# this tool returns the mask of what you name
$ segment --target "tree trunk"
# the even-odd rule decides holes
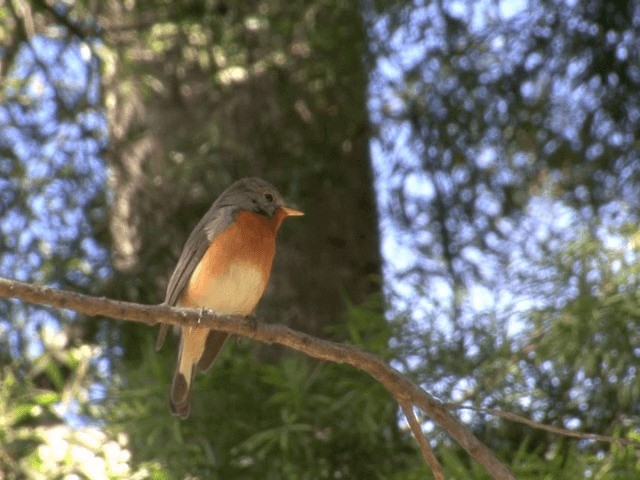
[[[239,177],[256,174],[272,182],[307,214],[302,220],[287,222],[283,228],[269,289],[259,307],[259,313],[316,334],[327,326],[341,321],[347,300],[357,304],[379,289],[380,260],[376,210],[368,145],[369,133],[365,94],[367,77],[362,60],[366,49],[364,28],[356,4],[325,5],[305,2],[268,2],[265,16],[255,16],[256,7],[243,2],[205,14],[204,22],[179,12],[125,11],[119,2],[111,2],[105,22],[106,42],[114,55],[106,61],[105,90],[111,136],[108,158],[114,201],[110,223],[116,275],[105,292],[136,301],[158,302],[163,299],[166,282],[189,232],[223,188]],[[176,21],[167,27],[152,19],[167,15]],[[232,49],[240,49],[242,54],[234,57]]]

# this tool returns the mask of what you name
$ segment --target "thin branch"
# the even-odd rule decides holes
[[[7,14],[6,15],[4,29],[6,33],[4,51],[3,55],[0,58],[0,83],[6,84],[6,78],[13,65],[21,43],[26,40],[24,33],[24,29],[10,23],[16,24],[21,21],[16,15],[11,2],[8,2]],[[3,91],[7,88],[0,89],[0,101],[3,100]]]
[[[90,316],[104,316],[153,325],[160,322],[176,325],[205,326],[232,334],[248,337],[263,343],[277,343],[318,359],[347,364],[366,372],[380,382],[401,405],[410,405],[421,409],[439,426],[460,444],[472,458],[482,465],[493,478],[500,480],[514,479],[513,474],[495,456],[492,451],[483,444],[434,397],[413,383],[378,357],[350,346],[319,339],[291,329],[283,325],[262,323],[250,318],[217,315],[212,312],[174,308],[161,305],[142,305],[96,297],[0,278],[0,297],[16,298],[32,303],[68,309]]]
[[[640,446],[640,441],[630,438],[613,437],[594,433],[586,433],[551,425],[547,425],[510,412],[505,412],[497,409],[477,407],[476,406],[448,403],[443,405],[450,409],[467,409],[482,413],[500,417],[515,422],[520,423],[542,430],[568,437],[616,444],[625,446],[632,445],[638,447]]]
[[[55,5],[51,5],[45,0],[33,0],[35,5],[51,14],[57,22],[63,25],[68,31],[71,34],[81,41],[85,41],[97,35],[97,27],[95,23],[91,23],[89,27],[86,25],[81,26],[79,23],[74,21],[67,15],[58,10]]]
[[[443,469],[428,443],[428,442],[414,413],[413,406],[407,403],[401,403],[401,405],[413,434],[420,447],[423,457],[431,469],[436,480],[445,480]]]

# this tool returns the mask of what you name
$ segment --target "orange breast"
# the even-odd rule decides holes
[[[183,298],[183,305],[187,306],[208,308],[221,313],[246,315],[252,312],[262,295],[267,284],[275,251],[275,235],[281,220],[278,215],[271,219],[249,212],[242,211],[237,214],[236,222],[215,238],[192,274]]]

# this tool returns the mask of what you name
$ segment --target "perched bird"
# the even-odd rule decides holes
[[[304,215],[301,211],[288,207],[279,192],[270,183],[258,178],[244,178],[234,183],[220,195],[189,236],[168,284],[165,300],[165,305],[195,308],[206,308],[220,314],[239,315],[249,315],[254,309],[266,287],[274,259],[276,233],[285,217]],[[171,411],[182,419],[190,415],[190,391],[196,365],[202,371],[206,371],[211,367],[223,346],[229,334],[197,326],[182,326],[177,364],[169,397]],[[156,345],[158,350],[163,344],[169,325],[163,324],[160,329]]]

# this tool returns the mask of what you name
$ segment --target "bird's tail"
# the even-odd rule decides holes
[[[173,379],[169,401],[171,412],[175,415],[183,419],[189,418],[190,412],[190,405],[191,395],[190,391],[191,381],[193,377],[193,367],[191,367],[191,371],[189,381],[187,381],[187,377],[181,371],[176,371]]]
[[[173,414],[184,419],[188,417],[190,413],[191,387],[196,364],[201,371],[207,371],[213,364],[221,350],[228,336],[226,332],[221,332],[199,327],[183,327],[177,364],[171,388],[169,400],[171,410]]]
[[[205,328],[195,327],[183,327],[180,341],[180,345],[176,369],[172,382],[169,399],[170,407],[172,413],[184,419],[188,417],[190,413],[191,387],[192,382],[196,365],[202,355],[209,330]]]
[[[229,335],[225,332],[210,330],[207,337],[203,352],[197,364],[199,370],[205,372],[209,370],[216,360],[224,345]]]
[[[156,341],[155,348],[156,352],[157,352],[161,349],[163,345],[170,326],[169,324],[161,324],[160,327]]]

